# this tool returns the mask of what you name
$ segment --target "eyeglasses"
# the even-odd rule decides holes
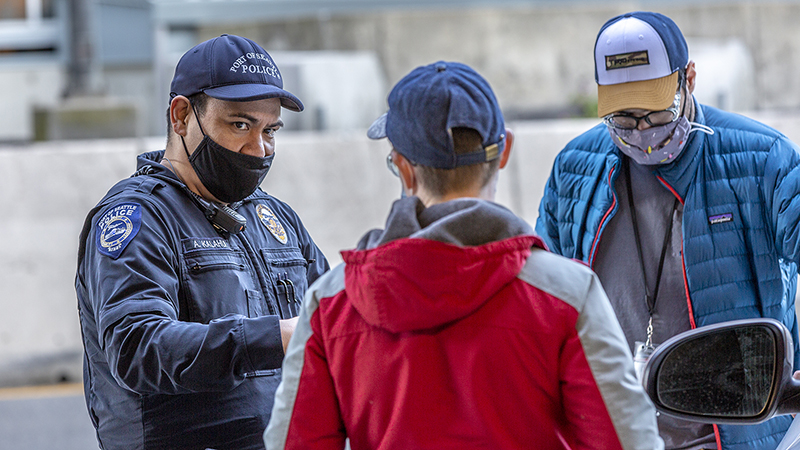
[[[386,164],[388,168],[393,175],[397,177],[399,177],[399,171],[393,160],[391,151],[387,156],[386,159]]]
[[[661,126],[669,124],[677,120],[680,115],[679,109],[681,101],[680,88],[675,96],[672,107],[661,111],[653,111],[643,116],[636,116],[625,113],[612,113],[603,118],[605,125],[620,129],[630,130],[638,128],[640,120],[644,120],[649,126]]]
[[[398,167],[397,166],[394,162],[392,157],[392,153],[391,152],[387,155],[386,160],[386,164],[391,173],[397,177],[399,177],[400,176]],[[405,158],[408,163],[412,166],[416,166],[417,164],[411,161],[407,158]]]

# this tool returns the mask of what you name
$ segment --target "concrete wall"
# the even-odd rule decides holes
[[[79,232],[85,215],[114,183],[133,173],[137,153],[164,147],[162,138],[98,141],[66,141],[0,148],[0,211],[5,212],[0,224],[0,311],[0,386],[80,379],[81,342],[73,283]],[[386,169],[385,158],[390,149],[387,141],[370,141],[362,132],[322,133],[281,131],[278,138],[276,162],[262,188],[292,205],[298,212],[315,240],[333,265],[340,262],[339,250],[352,248],[365,230],[382,226],[391,201],[399,196],[400,182]],[[530,220],[535,220],[538,201],[554,155],[570,139],[597,121],[517,123],[517,143],[509,167],[503,171],[497,199]]]
[[[162,138],[124,140],[55,142],[0,148],[0,210],[4,216],[0,220],[0,334],[0,386],[18,385],[80,379],[82,350],[73,283],[79,232],[85,215],[114,183],[132,174],[137,153],[164,147]],[[369,141],[362,132],[330,133],[292,132],[281,131],[277,141],[277,155],[274,166],[262,188],[295,207],[315,240],[333,265],[341,261],[338,251],[352,247],[366,230],[382,226],[390,203],[399,196],[400,182],[385,167],[385,157],[390,149],[387,141]],[[497,200],[533,224],[537,216],[538,203],[554,157],[567,141],[596,124],[597,119],[509,123],[515,131],[516,141],[509,165],[501,173]],[[760,117],[800,142],[800,117]]]
[[[0,384],[19,384],[58,380],[62,377],[79,381],[81,347],[74,290],[72,286],[76,262],[77,237],[82,223],[81,217],[115,180],[129,175],[132,161],[137,149],[134,141],[96,141],[92,142],[54,142],[43,145],[8,147],[0,150],[0,186],[4,195],[0,201],[4,216],[0,222],[0,234],[2,241],[0,263],[0,307],[4,311],[0,318]]]

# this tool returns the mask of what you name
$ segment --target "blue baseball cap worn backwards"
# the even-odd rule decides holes
[[[280,71],[268,53],[260,46],[248,38],[224,34],[197,45],[183,55],[176,66],[175,72],[171,85],[171,97],[178,95],[189,96],[202,92],[213,98],[229,101],[250,101],[268,98],[279,98],[283,107],[298,112],[304,109],[302,102],[294,95],[283,89],[283,83]]]
[[[504,151],[505,127],[503,116],[496,98],[487,81],[471,68],[461,63],[440,61],[436,63],[416,68],[397,83],[389,94],[388,100],[389,110],[375,121],[366,133],[370,139],[388,138],[395,150],[414,163],[433,168],[448,169],[490,161],[498,157]],[[469,128],[478,132],[482,140],[482,150],[470,153],[456,155],[453,144],[452,129],[460,127]]]

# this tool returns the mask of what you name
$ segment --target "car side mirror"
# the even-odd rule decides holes
[[[717,324],[692,330],[673,337],[657,348],[648,361],[643,371],[643,385],[658,411],[668,415],[697,422],[739,424],[760,423],[776,415],[800,412],[800,382],[792,378],[793,366],[793,346],[790,331],[781,323],[772,319],[746,319]]]

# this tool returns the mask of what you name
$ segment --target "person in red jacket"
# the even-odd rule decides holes
[[[625,338],[596,275],[583,265],[547,251],[528,223],[493,201],[499,169],[507,165],[513,141],[490,85],[476,71],[460,63],[439,62],[413,70],[395,86],[388,97],[389,111],[370,126],[369,138],[388,138],[393,148],[386,162],[401,180],[404,197],[394,203],[384,229],[367,232],[354,250],[342,252],[343,263],[313,284],[305,297],[298,326],[288,348],[270,422],[264,434],[267,449],[343,449],[348,439],[351,449],[522,449],[662,449],[654,410],[635,377]]]

